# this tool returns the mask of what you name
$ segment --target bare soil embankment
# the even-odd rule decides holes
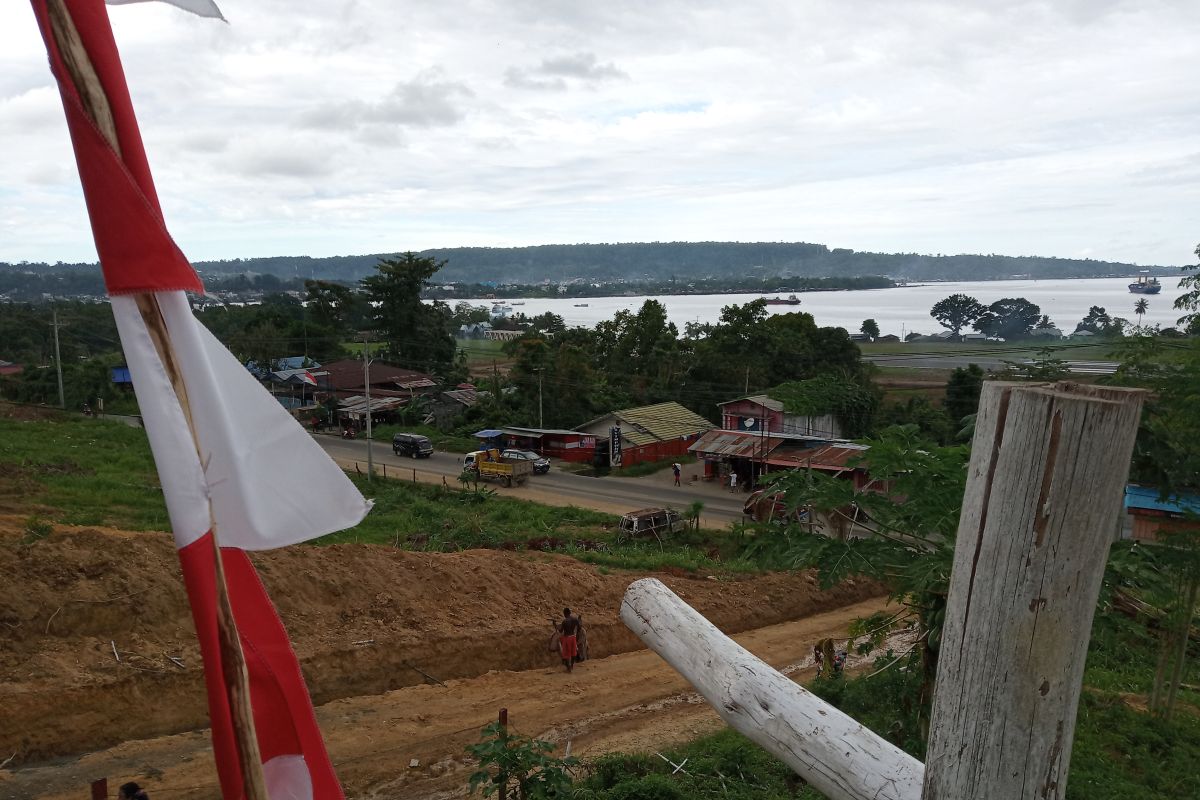
[[[23,518],[0,516],[0,758],[15,754],[10,770],[127,741],[198,730],[207,724],[198,649],[170,535],[55,526],[46,536],[30,535]],[[545,554],[472,551],[454,554],[424,554],[373,545],[340,545],[329,547],[295,547],[256,556],[255,563],[286,624],[317,704],[419,686],[426,680],[415,667],[443,681],[549,666],[549,620],[569,603],[587,622],[594,659],[641,647],[616,617],[625,587],[640,574],[602,571],[569,558]],[[715,580],[705,576],[658,575],[722,629],[732,633],[801,618],[856,602],[880,593],[872,584],[851,582],[822,593],[812,575],[802,573]],[[0,797],[8,783],[0,771]]]

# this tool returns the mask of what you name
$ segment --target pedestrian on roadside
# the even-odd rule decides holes
[[[672,467],[674,478],[674,486],[680,486],[681,470],[681,465],[677,462],[672,465]]]
[[[580,653],[578,641],[578,636],[581,631],[582,625],[580,619],[572,614],[570,608],[563,608],[563,620],[556,625],[560,635],[559,646],[562,663],[568,672],[572,672],[575,664]]]
[[[730,474],[729,483],[729,492],[736,492],[738,487],[738,476],[736,471],[731,470]]]

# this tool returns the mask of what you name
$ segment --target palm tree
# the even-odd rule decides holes
[[[1142,326],[1142,321],[1143,315],[1148,311],[1148,299],[1143,298],[1136,301],[1134,308],[1135,313],[1138,317],[1139,321],[1139,330]]]

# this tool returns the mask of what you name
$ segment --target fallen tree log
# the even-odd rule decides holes
[[[784,761],[813,787],[833,800],[920,800],[923,777],[922,763],[792,681],[733,641],[656,579],[643,579],[631,584],[625,595],[620,614],[626,625],[695,687],[727,723]]]

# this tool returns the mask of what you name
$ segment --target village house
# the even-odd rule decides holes
[[[545,456],[574,462],[589,463],[594,461],[597,441],[597,435],[573,430],[517,427],[509,426],[502,429],[508,447],[535,451]]]
[[[609,463],[614,466],[631,466],[638,463],[662,460],[686,454],[690,445],[697,441],[701,435],[715,427],[712,423],[674,401],[652,405],[615,411],[577,427],[575,431],[593,435],[609,455]],[[619,429],[619,435],[614,435],[614,429]]]
[[[1124,505],[1132,524],[1131,537],[1136,540],[1159,541],[1165,535],[1186,530],[1200,531],[1200,495],[1175,495],[1162,499],[1157,489],[1131,484],[1126,487]]]

